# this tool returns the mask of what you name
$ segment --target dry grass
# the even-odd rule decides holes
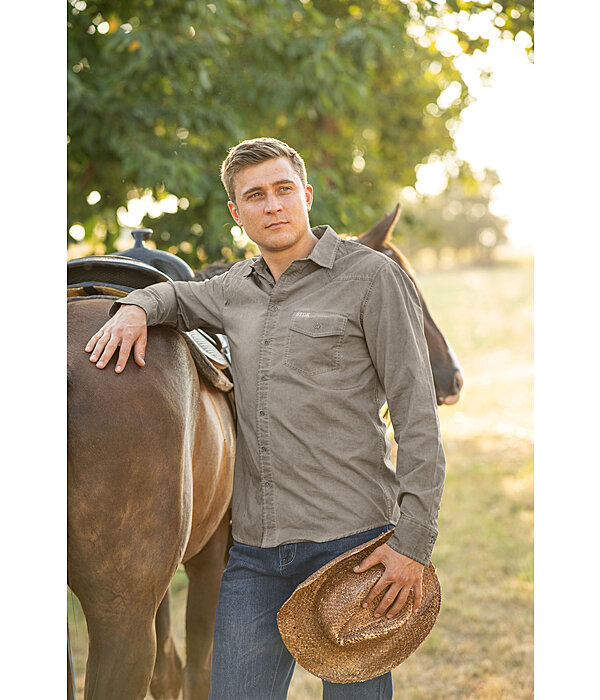
[[[533,261],[520,259],[492,266],[429,272],[416,276],[433,315],[451,342],[464,368],[465,387],[459,404],[439,409],[448,465],[446,485],[440,513],[440,533],[433,557],[442,586],[442,607],[438,623],[421,648],[393,672],[396,699],[409,700],[521,699],[533,696]],[[288,700],[313,700],[321,697],[321,682],[297,666],[290,689]],[[174,622],[177,645],[183,655],[183,611],[185,600],[185,575],[179,571],[174,582]],[[85,653],[85,627],[74,602],[71,618],[77,634],[74,652],[81,688]]]

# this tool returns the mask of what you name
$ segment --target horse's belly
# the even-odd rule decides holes
[[[183,558],[184,562],[200,551],[212,536],[230,505],[233,485],[233,472],[235,449],[235,428],[232,414],[225,394],[209,388],[200,393],[198,411],[199,423],[197,427],[192,469],[193,477],[193,503],[192,524],[189,540]]]

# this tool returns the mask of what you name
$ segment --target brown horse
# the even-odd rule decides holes
[[[386,255],[395,261],[407,274],[413,282],[417,291],[423,311],[424,325],[424,332],[428,347],[438,405],[450,405],[458,402],[463,384],[462,370],[452,349],[435,323],[419,290],[409,264],[405,257],[391,241],[391,235],[400,215],[400,205],[396,205],[395,211],[385,217],[362,236],[358,237],[358,241],[371,248]]]
[[[183,562],[190,582],[187,635],[186,697],[204,697],[208,694],[213,617],[228,544],[235,433],[234,418],[226,395],[201,381],[184,339],[174,330],[164,327],[149,328],[147,352],[148,364],[143,369],[130,362],[122,375],[97,370],[83,350],[89,338],[107,319],[112,300],[95,298],[68,303],[68,583],[82,604],[90,636],[85,685],[86,699],[144,698],[152,677],[152,691],[155,698],[176,698],[181,686],[180,665],[170,633],[168,587],[179,564]]]
[[[184,698],[200,700],[208,696],[213,625],[218,590],[229,544],[229,511],[235,443],[234,420],[227,396],[200,379],[184,339],[166,326],[149,328],[145,368],[129,362],[121,375],[96,369],[84,351],[88,340],[106,320],[112,300],[92,298],[68,304],[68,583],[82,604],[90,636],[85,685],[85,700],[143,698],[149,687],[156,700],[176,699],[181,688],[181,664],[171,636],[169,613],[169,584],[180,562],[184,564],[189,581],[186,627],[187,664],[183,676]],[[421,300],[438,404],[457,402],[462,384],[461,371],[452,352]],[[405,258],[388,240],[399,215],[398,208],[357,240],[391,257],[410,274]],[[197,275],[203,278],[227,270],[228,264]]]

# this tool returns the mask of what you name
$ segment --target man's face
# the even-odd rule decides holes
[[[299,177],[286,157],[281,157],[243,168],[236,176],[235,181],[236,204],[230,201],[228,205],[231,213],[237,224],[243,227],[249,238],[257,244],[262,252],[273,252],[287,250],[303,245],[304,239],[311,236],[308,214],[312,204],[312,188],[309,184],[304,188]]]

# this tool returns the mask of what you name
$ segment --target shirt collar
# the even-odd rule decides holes
[[[331,269],[335,260],[338,246],[341,239],[329,225],[319,225],[311,229],[312,233],[319,239],[310,254],[306,258],[318,264],[319,266]],[[263,257],[260,256],[255,258],[251,258],[248,266],[248,270],[243,275],[248,276],[254,272],[265,271],[267,267]]]

